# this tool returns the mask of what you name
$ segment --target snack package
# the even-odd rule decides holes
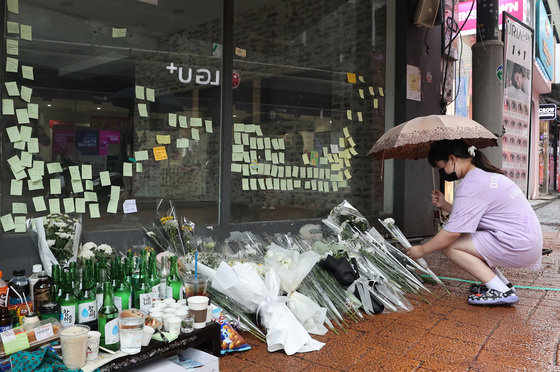
[[[229,352],[242,351],[250,350],[251,346],[247,344],[243,337],[233,328],[222,313],[220,308],[215,308],[212,313],[212,320],[220,324],[221,328],[220,336],[221,340],[221,354],[223,355]]]

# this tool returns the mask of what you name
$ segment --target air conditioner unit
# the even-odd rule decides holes
[[[413,24],[418,26],[429,27],[433,27],[436,21],[440,7],[440,0],[419,0],[416,8],[416,12],[414,17]]]

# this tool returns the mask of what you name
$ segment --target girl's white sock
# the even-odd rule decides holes
[[[511,288],[508,288],[506,284],[496,275],[493,279],[486,283],[485,284],[488,288],[496,290],[504,293],[506,292]]]

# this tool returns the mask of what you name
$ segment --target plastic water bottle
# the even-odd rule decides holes
[[[39,274],[42,270],[42,265],[40,264],[34,264],[32,268],[32,276],[31,274],[29,278],[30,294],[30,299],[29,297],[30,302],[34,304],[34,296],[33,289],[35,284],[39,279]],[[33,310],[36,312],[37,308]]]

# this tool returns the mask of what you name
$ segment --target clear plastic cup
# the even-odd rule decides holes
[[[119,326],[120,348],[121,351],[128,354],[135,354],[140,352],[142,344],[144,321],[144,314],[140,311],[136,309],[124,310],[119,315]]]
[[[166,331],[172,334],[178,334],[180,333],[181,325],[181,318],[180,318],[176,316],[169,316],[164,318],[164,326]]]
[[[70,369],[81,369],[86,363],[86,357],[88,338],[88,332],[90,331],[90,327],[85,325],[73,325],[66,327],[59,333],[62,351],[63,364]]]
[[[148,346],[151,339],[155,331],[155,329],[149,326],[144,326],[143,331],[142,346]]]
[[[188,317],[183,318],[181,322],[181,332],[184,333],[189,333],[193,332],[194,328],[194,316],[186,316]]]
[[[185,298],[187,299],[193,296],[207,296],[207,289],[208,279],[205,275],[198,274],[196,280],[194,275],[189,276],[185,277],[184,282]]]

